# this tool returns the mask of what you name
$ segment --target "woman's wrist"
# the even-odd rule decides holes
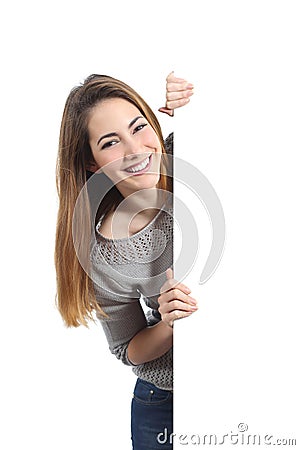
[[[168,334],[172,336],[173,334],[173,324],[168,322],[164,320],[161,320],[159,323],[162,328],[164,333],[166,333],[167,336]]]
[[[157,358],[166,353],[173,345],[173,329],[164,322],[161,321],[156,324],[143,329],[132,338],[128,347],[128,357],[131,362],[136,365],[142,364]]]

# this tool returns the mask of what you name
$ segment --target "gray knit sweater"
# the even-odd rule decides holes
[[[172,195],[170,194],[162,208],[150,223],[140,231],[128,238],[118,239],[109,239],[103,236],[99,231],[103,217],[99,221],[96,228],[96,239],[92,247],[91,256],[92,276],[96,298],[108,318],[104,318],[99,313],[97,316],[103,327],[111,352],[125,364],[131,366],[134,373],[140,378],[150,382],[162,389],[173,390],[173,358],[172,349],[157,359],[138,365],[133,365],[128,358],[127,352],[130,340],[145,327],[154,325],[161,320],[158,310],[158,298],[160,294],[160,289],[166,280],[165,270],[173,266],[173,212]],[[168,154],[173,154],[173,132],[165,140],[165,148]]]
[[[173,368],[172,349],[157,359],[140,365],[133,365],[128,358],[127,353],[129,342],[138,332],[147,326],[151,326],[161,320],[158,310],[158,299],[161,287],[166,280],[165,270],[173,265],[173,212],[171,200],[167,200],[163,207],[149,224],[140,231],[128,238],[114,239],[108,239],[98,232],[103,218],[101,218],[96,228],[97,238],[92,248],[91,256],[92,266],[92,275],[96,298],[104,312],[108,315],[108,319],[98,314],[109,345],[110,351],[125,364],[131,366],[134,373],[139,377],[154,384],[161,389],[173,390]]]

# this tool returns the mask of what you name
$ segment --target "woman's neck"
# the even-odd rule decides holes
[[[165,203],[170,193],[159,189],[146,189],[144,190],[138,191],[124,199],[116,209],[115,211],[108,214],[105,222],[99,231],[108,237],[116,239],[132,236],[144,228],[151,222]]]

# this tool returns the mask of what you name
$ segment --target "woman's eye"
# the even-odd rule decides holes
[[[134,133],[135,133],[141,130],[149,124],[143,123],[145,124],[141,124],[134,128],[133,134]]]
[[[105,143],[102,147],[102,149],[108,148],[116,144],[117,143],[119,142],[115,140],[111,140],[113,141],[109,141]]]

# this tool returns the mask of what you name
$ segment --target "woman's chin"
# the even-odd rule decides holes
[[[126,196],[140,190],[145,189],[153,189],[158,187],[157,185],[160,179],[160,174],[149,174],[149,173],[142,176],[135,176],[129,177],[122,181],[118,183],[117,187],[123,195]]]

